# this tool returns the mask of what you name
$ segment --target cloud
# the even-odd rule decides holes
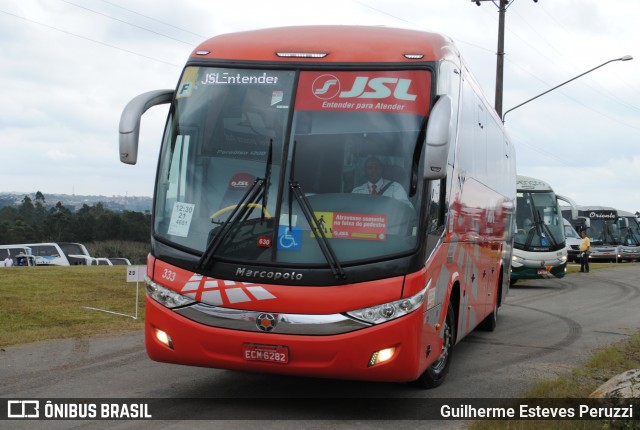
[[[73,159],[77,159],[78,157],[77,155],[68,153],[58,149],[47,150],[47,157],[52,160],[55,161],[68,160]]]
[[[0,7],[0,34],[3,65],[0,69],[3,95],[0,99],[0,181],[5,189],[29,192],[39,189],[45,193],[74,192],[81,194],[151,194],[167,107],[153,108],[143,117],[138,165],[121,165],[118,156],[118,121],[123,108],[136,94],[160,88],[174,88],[189,53],[204,39],[221,33],[266,27],[313,24],[353,24],[382,25],[443,32],[454,39],[491,104],[494,99],[498,14],[493,2],[483,2],[481,8],[468,1],[362,0],[327,0],[310,12],[307,3],[293,0],[225,2],[223,7],[205,0],[155,0],[151,9],[148,1],[29,1],[5,0]],[[506,123],[517,149],[518,172],[546,180],[561,193],[573,194],[578,203],[608,205],[634,211],[640,209],[638,192],[640,145],[640,84],[640,54],[637,50],[640,28],[636,22],[640,9],[638,0],[611,0],[607,2],[583,2],[576,0],[556,0],[552,2],[512,1],[506,15],[504,106],[505,110],[609,59],[628,54],[639,57],[633,61],[612,63],[510,113]]]

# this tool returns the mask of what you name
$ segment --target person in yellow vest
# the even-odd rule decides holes
[[[580,272],[584,272],[589,273],[589,264],[590,244],[590,240],[587,235],[585,231],[582,231],[581,234],[582,240],[580,244],[580,249],[579,249],[581,257],[581,267]]]

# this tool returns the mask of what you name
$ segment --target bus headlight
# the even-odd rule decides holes
[[[406,315],[416,310],[424,303],[428,286],[413,296],[399,300],[353,311],[346,312],[347,315],[353,318],[373,324],[380,324]]]
[[[195,300],[171,290],[153,281],[147,277],[145,277],[147,294],[159,303],[170,309],[191,304],[195,302]]]

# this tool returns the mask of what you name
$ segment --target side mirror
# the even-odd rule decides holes
[[[575,201],[568,197],[562,195],[556,194],[556,198],[559,200],[565,201],[566,202],[570,205],[571,209],[571,216],[574,220],[578,218],[578,213],[577,206],[575,202]]]
[[[629,228],[630,226],[627,219],[624,217],[619,217],[618,219],[618,223],[620,228],[623,229]]]
[[[174,90],[156,90],[139,95],[130,101],[124,109],[121,115],[119,127],[119,145],[120,161],[127,164],[136,164],[137,160],[139,133],[141,117],[151,107],[162,104],[170,103],[173,98]]]
[[[443,179],[446,175],[446,166],[448,158],[449,146],[451,130],[452,108],[452,101],[450,95],[442,95],[438,100],[433,107],[429,116],[426,133],[425,152],[425,165],[424,178],[430,180]]]
[[[577,225],[580,225],[585,228],[589,228],[590,226],[590,219],[585,217],[581,217],[581,216],[577,218]]]

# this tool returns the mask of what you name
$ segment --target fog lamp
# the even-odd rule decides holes
[[[169,335],[165,332],[156,328],[155,331],[155,335],[158,340],[169,348],[174,349],[173,346],[172,341]]]
[[[384,349],[380,350],[373,353],[371,357],[368,365],[369,367],[385,362],[389,360],[394,356],[396,348],[394,347]]]

